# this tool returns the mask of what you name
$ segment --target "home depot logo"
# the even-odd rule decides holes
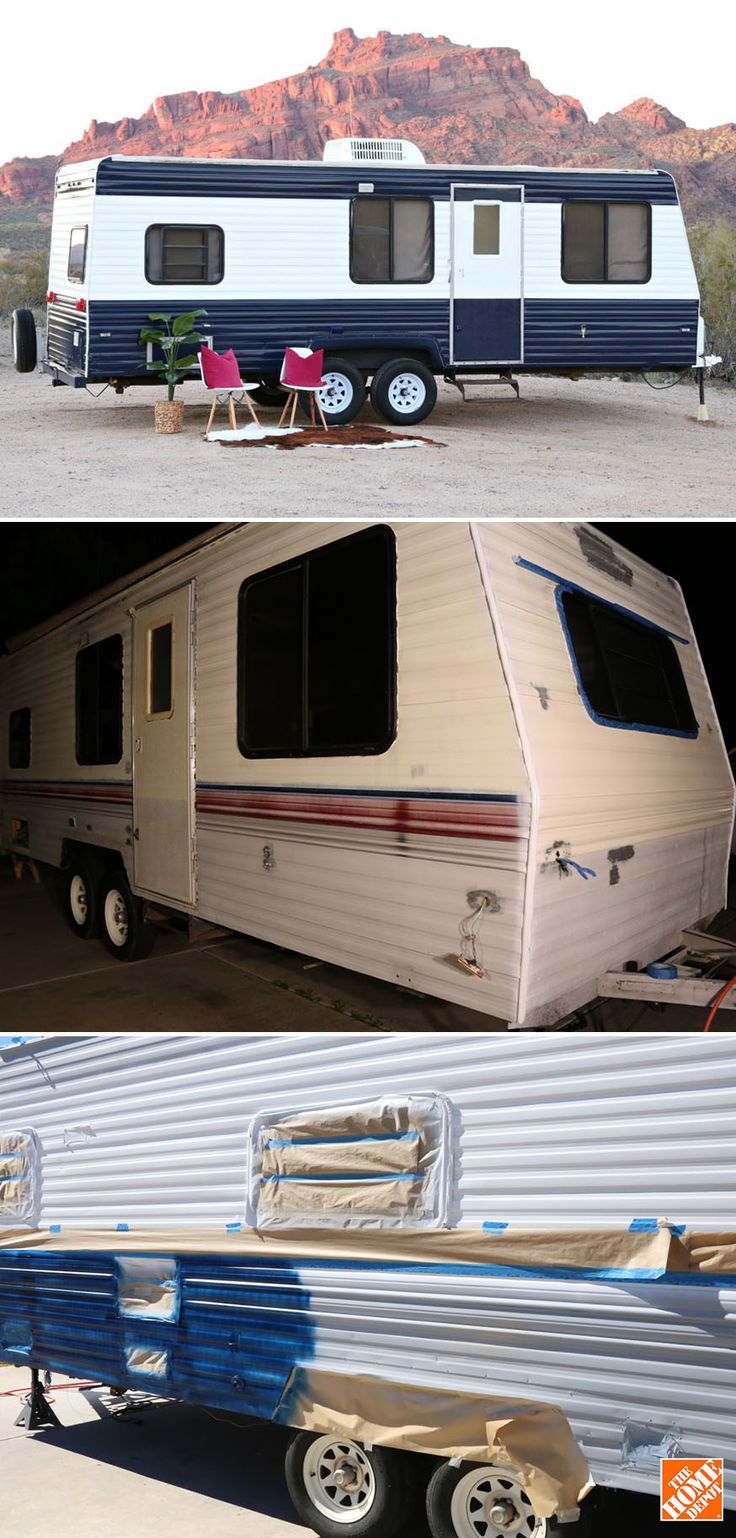
[[[723,1521],[723,1460],[719,1458],[710,1458],[702,1461],[691,1459],[665,1459],[661,1461],[661,1506],[660,1515],[662,1521]]]

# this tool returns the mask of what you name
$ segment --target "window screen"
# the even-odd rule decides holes
[[[122,637],[118,633],[78,651],[76,661],[76,757],[79,764],[117,764],[122,756],[122,690],[123,648]]]
[[[376,753],[386,751],[395,734],[396,614],[395,541],[391,531],[381,526],[336,541],[289,563],[248,579],[240,588],[238,639],[238,734],[240,750],[246,757],[265,757]]]
[[[647,282],[651,271],[651,208],[647,203],[568,202],[563,209],[562,277],[567,282]]]
[[[148,632],[149,641],[148,662],[148,717],[163,716],[169,717],[173,710],[173,624],[170,620],[150,628]]]
[[[475,204],[473,211],[474,216],[473,225],[473,253],[480,255],[497,255],[500,251],[500,206],[496,204]]]
[[[10,712],[9,719],[8,750],[8,760],[10,768],[26,768],[30,766],[31,758],[31,710],[25,707]]]
[[[678,655],[670,637],[598,600],[583,594],[563,590],[560,595],[570,649],[576,665],[582,694],[589,709],[602,724],[616,724],[697,735],[697,726]]]
[[[70,281],[82,283],[85,275],[87,239],[88,230],[86,226],[76,227],[71,230],[69,248],[67,276]]]
[[[434,271],[433,226],[433,206],[431,200],[420,199],[378,198],[371,196],[354,199],[352,205],[350,272],[352,281],[362,283],[425,283],[431,281]]]
[[[452,1162],[449,1103],[442,1095],[428,1094],[257,1116],[249,1129],[248,1222],[252,1227],[407,1228],[443,1226],[448,1220]]]
[[[224,236],[220,227],[168,226],[150,226],[146,233],[145,250],[145,274],[148,281],[155,284],[215,284],[222,280],[224,268]]]

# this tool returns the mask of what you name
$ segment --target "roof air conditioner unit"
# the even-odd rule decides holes
[[[412,142],[400,139],[356,138],[352,137],[329,141],[324,145],[323,158],[325,162],[336,164],[408,164],[417,165],[425,163],[425,158],[420,149]]]

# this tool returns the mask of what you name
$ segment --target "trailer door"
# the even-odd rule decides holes
[[[187,906],[194,901],[193,856],[194,747],[193,739],[192,666],[193,583],[189,583],[134,611],[133,686],[133,732],[134,866],[137,891]]]
[[[456,184],[451,187],[452,262],[451,267],[451,362],[458,365],[493,365],[523,362],[523,187]]]

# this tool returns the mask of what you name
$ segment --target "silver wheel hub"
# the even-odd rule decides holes
[[[104,919],[107,932],[113,944],[122,947],[127,939],[129,926],[127,909],[122,895],[117,889],[111,888],[106,895],[104,909]]]
[[[529,1496],[515,1475],[500,1468],[475,1467],[459,1481],[453,1492],[450,1513],[456,1538],[546,1538],[547,1522],[535,1514]]]
[[[388,387],[387,396],[389,404],[396,412],[409,414],[422,406],[426,397],[426,388],[420,377],[412,373],[401,373],[392,380]]]
[[[323,374],[325,385],[317,393],[321,404],[326,414],[335,414],[345,409],[351,404],[353,397],[353,390],[350,380],[345,376],[334,371],[328,371]]]
[[[75,923],[81,927],[86,921],[88,910],[88,898],[86,884],[83,877],[77,873],[71,880],[69,891],[69,898],[71,911]]]
[[[310,1446],[305,1456],[303,1470],[305,1489],[315,1509],[332,1521],[347,1527],[361,1521],[373,1505],[376,1493],[375,1481],[372,1467],[366,1454],[359,1444],[329,1436],[318,1437]]]

